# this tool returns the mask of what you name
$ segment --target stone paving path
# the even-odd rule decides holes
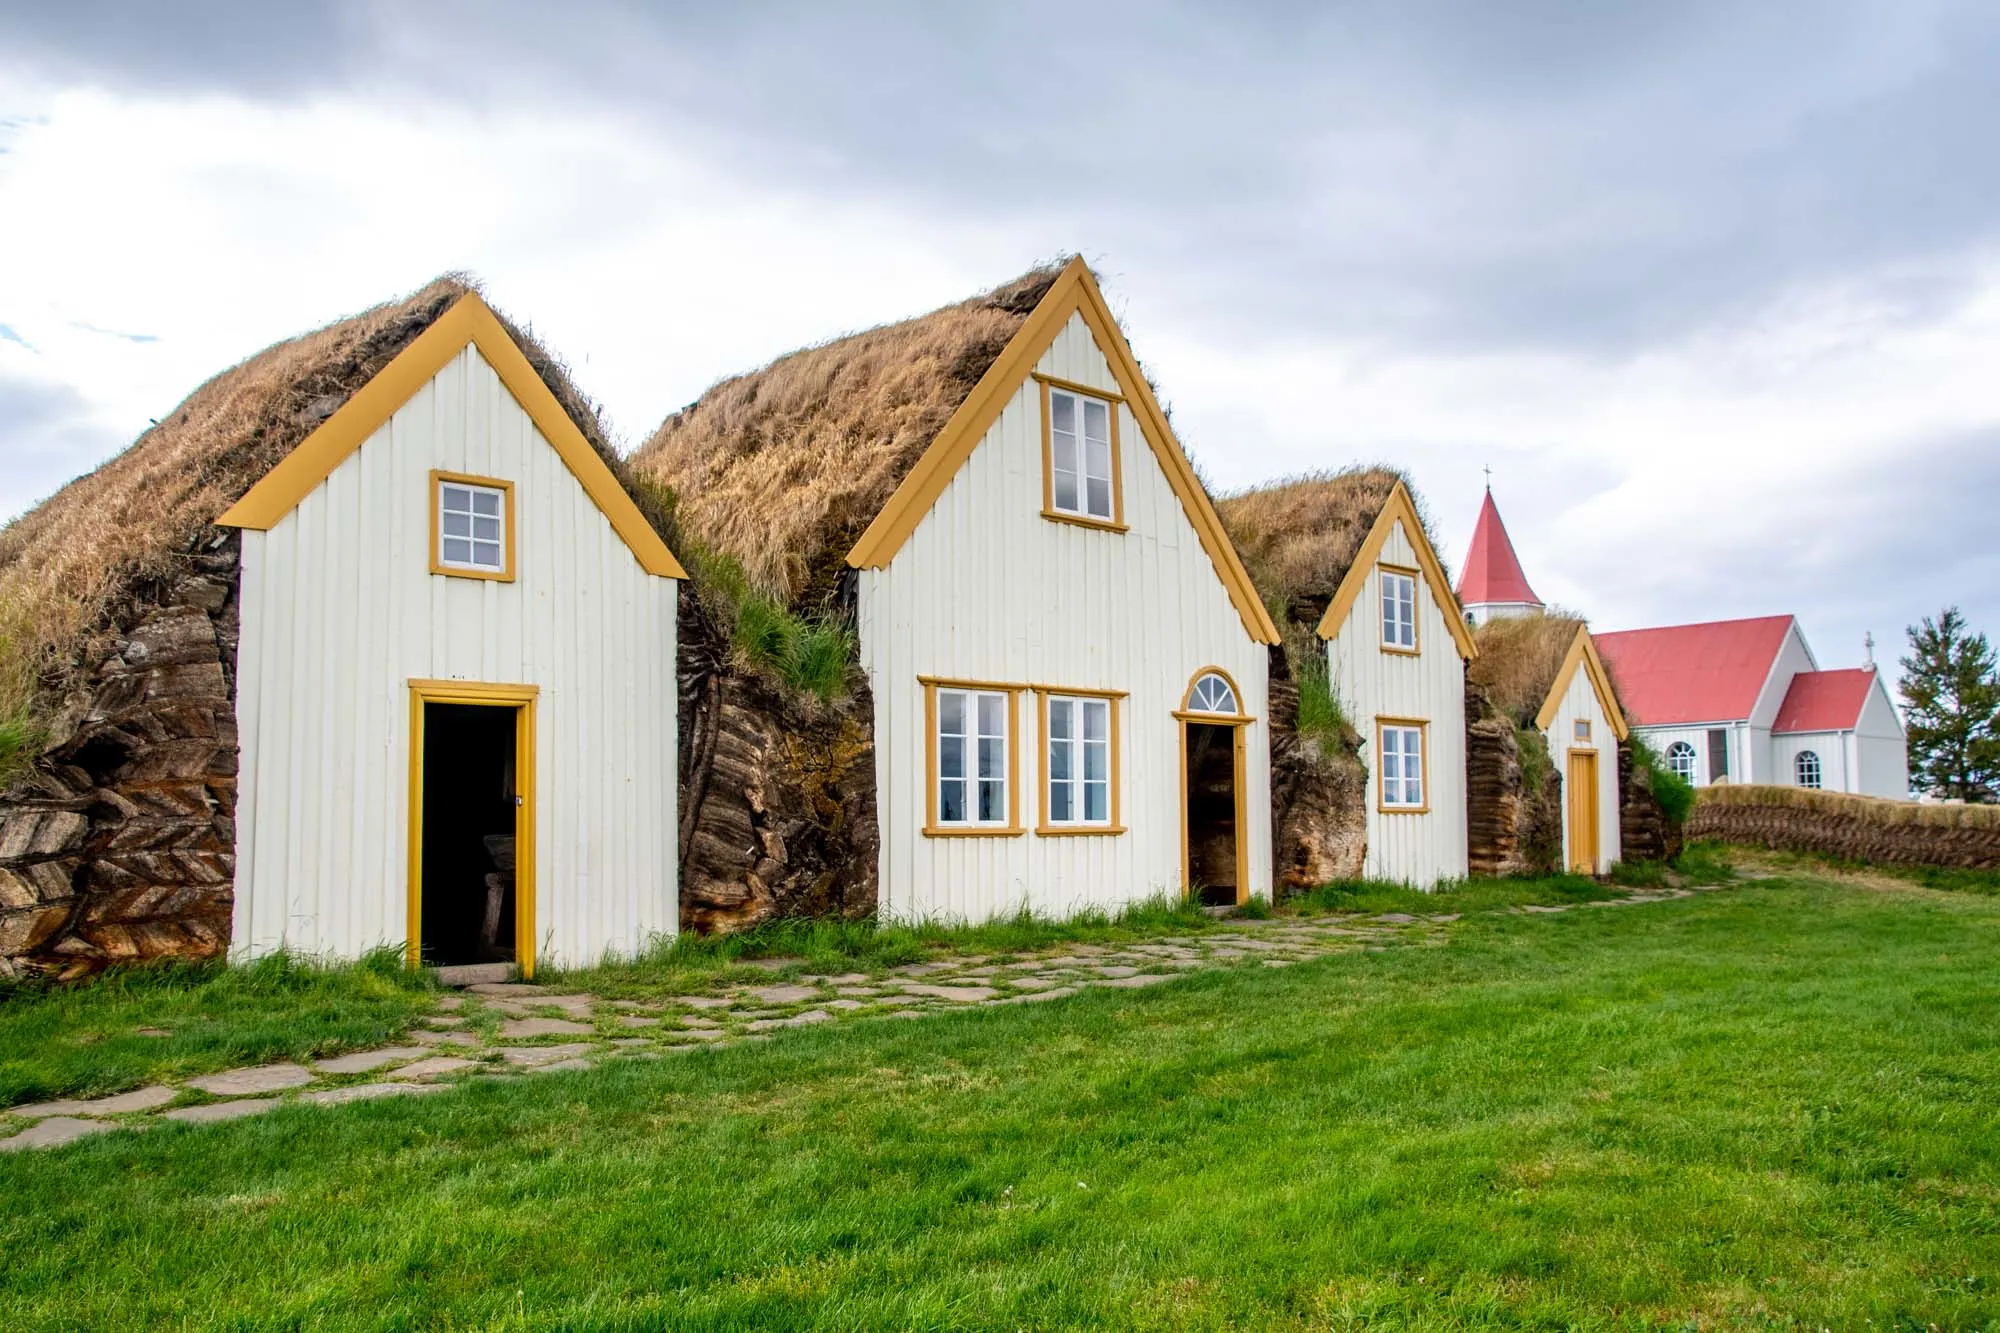
[[[769,982],[724,984],[707,993],[639,1000],[611,1000],[534,984],[490,982],[439,997],[435,1010],[396,1044],[298,1064],[285,1062],[235,1069],[94,1099],[67,1099],[0,1110],[0,1151],[53,1146],[119,1128],[141,1128],[160,1120],[199,1123],[254,1116],[291,1102],[323,1105],[438,1092],[465,1078],[493,1079],[588,1068],[605,1059],[653,1058],[765,1039],[780,1030],[862,1019],[910,1019],[950,1010],[1062,1000],[1087,989],[1137,989],[1167,983],[1190,973],[1226,967],[1278,968],[1333,953],[1440,941],[1456,914],[1387,915],[1230,922],[1229,929],[1120,944],[1063,944],[1040,950],[988,956],[952,956],[871,973],[809,974],[803,959],[765,958],[744,965],[771,973]],[[1685,889],[1639,894],[1591,906],[1625,905],[1689,896]]]

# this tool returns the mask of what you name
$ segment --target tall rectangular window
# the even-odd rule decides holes
[[[1379,723],[1378,728],[1379,741],[1378,760],[1379,806],[1383,811],[1417,811],[1425,808],[1424,731],[1422,724],[1396,723]]]
[[[1047,402],[1049,507],[1056,513],[1113,523],[1118,518],[1113,453],[1115,442],[1113,420],[1114,402],[1058,388],[1046,387]]]
[[[513,492],[511,482],[433,471],[431,524],[433,573],[482,578],[509,579],[513,578]]]
[[[1109,825],[1111,821],[1112,754],[1109,698],[1051,696],[1047,701],[1048,787],[1047,822],[1056,825]]]
[[[1005,827],[1011,824],[1008,786],[1010,773],[1009,753],[1012,700],[1007,692],[938,687],[935,693],[936,824],[943,827],[980,828]]]
[[[1414,574],[1385,567],[1380,570],[1382,644],[1385,648],[1414,653],[1417,649],[1416,626],[1416,578]]]

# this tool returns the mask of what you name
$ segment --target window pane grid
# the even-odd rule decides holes
[[[1380,576],[1381,597],[1382,641],[1385,646],[1409,649],[1415,649],[1415,577],[1385,570]]]
[[[1239,709],[1235,694],[1226,680],[1218,675],[1212,673],[1203,676],[1196,682],[1189,696],[1190,711],[1236,715]]]
[[[1818,789],[1822,788],[1822,771],[1820,759],[1815,751],[1801,751],[1796,757],[1795,764],[1797,784],[1803,788]]]
[[[1380,782],[1382,806],[1393,808],[1421,808],[1424,804],[1424,783],[1421,727],[1385,726],[1381,728]]]
[[[1693,785],[1696,781],[1697,752],[1691,743],[1684,741],[1677,741],[1670,746],[1666,756],[1673,771],[1684,780]]]
[[[1115,517],[1111,431],[1111,402],[1052,389],[1049,400],[1051,505],[1057,511],[1110,521]]]
[[[504,492],[495,488],[440,480],[438,484],[439,525],[439,563],[446,566],[493,572],[506,570]]]
[[[1104,699],[1052,697],[1048,701],[1048,820],[1049,824],[1104,825],[1110,824],[1110,701]]]
[[[1003,826],[1009,822],[1007,787],[1007,760],[1009,699],[1005,693],[942,689],[937,692],[937,818],[940,825]]]

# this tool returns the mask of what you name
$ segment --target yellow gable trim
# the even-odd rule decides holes
[[[1448,578],[1427,537],[1407,488],[1398,480],[1318,626],[1317,635],[1325,641],[1334,638],[1345,623],[1398,521],[1402,523],[1420,568],[1463,659],[1469,661],[1478,656],[1471,633]]]
[[[1073,259],[849,552],[846,560],[852,568],[886,568],[1024,383],[1070,317],[1080,313],[1106,359],[1151,450],[1177,496],[1253,641],[1269,644],[1279,643],[1279,634],[1168,423],[1085,263]]]
[[[648,574],[685,579],[685,570],[551,392],[493,312],[476,293],[465,294],[215,521],[216,525],[269,531],[468,345],[474,344]]]
[[[1580,626],[1553,685],[1537,717],[1537,729],[1545,730],[1551,725],[1573,678],[1580,666],[1585,669],[1600,706],[1610,725],[1617,740],[1624,741],[1628,738],[1629,728],[1610,683],[1609,677],[1587,628]]]

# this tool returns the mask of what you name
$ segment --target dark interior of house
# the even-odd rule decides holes
[[[1237,835],[1233,728],[1190,722],[1186,727],[1186,777],[1190,877],[1203,905],[1231,905],[1237,901]]]
[[[422,830],[421,943],[424,962],[445,965],[513,960],[515,953],[514,835],[516,811],[515,770],[516,709],[510,707],[432,703],[425,706]]]

